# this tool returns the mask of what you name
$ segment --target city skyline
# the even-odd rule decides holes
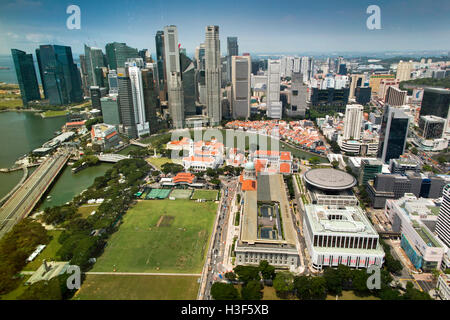
[[[77,3],[81,11],[81,30],[70,30],[66,27],[68,1],[54,2],[46,0],[14,0],[0,4],[0,28],[5,31],[0,36],[0,54],[8,54],[11,48],[17,48],[28,52],[43,44],[58,44],[71,46],[75,55],[83,52],[84,44],[104,49],[105,43],[117,41],[139,49],[148,48],[154,56],[155,52],[154,35],[166,25],[177,25],[179,32],[179,43],[191,55],[204,39],[204,28],[208,25],[216,25],[220,26],[221,54],[226,52],[226,38],[232,36],[239,37],[239,52],[263,53],[357,51],[363,52],[389,50],[395,51],[430,50],[448,50],[446,46],[450,39],[450,32],[445,24],[446,18],[450,12],[450,4],[445,1],[436,1],[431,5],[418,1],[399,2],[376,1],[381,11],[381,30],[369,30],[366,25],[366,21],[369,16],[366,12],[369,2],[349,1],[338,3],[327,1],[305,4],[298,1],[291,1],[282,6],[266,1],[259,2],[257,7],[252,1],[241,1],[227,4],[198,1],[191,3],[177,1],[148,3],[138,0],[119,2],[98,1],[94,2],[81,1]],[[297,6],[299,10],[287,10]],[[434,37],[427,36],[432,32]],[[209,17],[206,21],[201,17]]]

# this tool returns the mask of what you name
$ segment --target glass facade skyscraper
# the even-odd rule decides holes
[[[124,43],[112,42],[114,43],[108,43],[105,47],[107,59],[109,66],[109,68],[113,70],[117,70],[117,68],[125,68],[125,62],[130,58],[139,58],[139,54],[137,49],[128,46]]]
[[[35,100],[39,100],[41,98],[33,60],[32,54],[27,54],[23,51],[15,49],[11,49],[11,53],[13,58],[15,69],[23,103],[25,105],[27,105],[29,101]]]
[[[164,31],[157,31],[155,38],[156,50],[156,56],[158,75],[158,84],[160,95],[160,100],[166,100],[167,90],[167,78],[165,70],[165,63],[164,58],[165,60],[164,41]]]
[[[103,53],[101,49],[92,47],[85,45],[84,47],[85,53],[85,57],[86,69],[88,77],[88,86],[103,86],[103,80],[101,68],[105,66]]]
[[[231,83],[232,73],[232,65],[231,67],[232,61],[232,56],[238,56],[238,41],[237,37],[227,37],[227,81]]]
[[[42,45],[35,51],[38,59],[39,68],[41,72],[41,77],[45,92],[46,97],[51,105],[60,105],[81,102],[83,98],[81,86],[81,77],[77,66],[73,60],[71,48],[67,46],[51,45]]]
[[[409,117],[400,109],[391,107],[386,104],[381,125],[379,140],[378,156],[384,163],[389,163],[390,159],[398,159],[404,152],[408,130],[409,122]]]

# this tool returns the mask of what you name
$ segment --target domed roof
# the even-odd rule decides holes
[[[251,162],[247,162],[244,167],[245,170],[255,170],[255,166],[253,162],[249,161]]]

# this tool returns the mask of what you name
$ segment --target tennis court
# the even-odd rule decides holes
[[[172,197],[176,199],[190,199],[191,196],[193,191],[192,189],[173,189],[171,193],[170,194],[171,199]]]
[[[146,199],[152,200],[155,199],[164,199],[168,197],[171,191],[171,189],[159,189],[155,188],[150,191],[146,197]]]

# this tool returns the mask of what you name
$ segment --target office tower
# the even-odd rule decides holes
[[[313,76],[314,75],[313,71],[314,67],[314,61],[312,57],[306,57],[306,56],[301,58],[301,73],[302,73],[304,78],[303,81],[306,82],[310,80]]]
[[[83,100],[81,85],[81,75],[76,65],[73,61],[71,47],[55,45],[41,45],[36,51],[37,56],[40,69],[42,72],[41,76],[45,87],[46,97],[51,105],[61,105],[79,102]]]
[[[341,64],[340,66],[339,64],[339,69],[338,74],[341,75],[346,75],[347,73],[347,68],[346,64]]]
[[[234,55],[231,57],[232,71],[232,92],[231,107],[233,115],[233,118],[245,118],[247,119],[250,115],[250,78],[251,60],[250,56],[238,56]]]
[[[113,42],[106,44],[105,48],[107,60],[109,65],[109,69],[117,70],[117,68],[125,68],[125,62],[130,58],[139,58],[138,50],[134,48],[128,46],[124,43]]]
[[[110,70],[108,74],[108,78],[109,94],[118,94],[118,76],[116,70]]]
[[[350,75],[350,86],[349,99],[354,99],[356,94],[356,89],[357,87],[361,87],[363,86],[364,76],[363,74],[354,74]]]
[[[157,124],[156,111],[159,107],[158,98],[158,91],[156,77],[157,71],[157,67],[156,63],[152,63],[150,67],[141,69],[143,89],[144,102],[145,112],[145,118],[149,125],[149,130],[151,134],[157,131]]]
[[[196,115],[196,98],[197,94],[196,83],[196,73],[195,66],[194,62],[183,53],[180,53],[180,65],[182,73],[181,74],[182,83],[184,100],[184,112],[185,116],[189,116]]]
[[[408,130],[409,122],[409,117],[400,109],[391,107],[386,104],[381,125],[379,137],[379,143],[378,156],[384,163],[389,163],[390,159],[398,159],[404,152]]]
[[[176,26],[171,25],[164,28],[164,37],[165,67],[167,79],[168,99],[169,110],[172,120],[173,126],[178,129],[183,128],[185,119],[184,106],[184,97],[180,61],[180,57],[178,43],[178,35]]]
[[[379,96],[379,92],[380,84],[383,79],[386,79],[395,80],[395,75],[391,74],[374,74],[370,76],[369,83],[369,87],[373,88],[372,89],[372,94],[376,96]]]
[[[413,65],[411,61],[409,62],[405,62],[401,60],[397,66],[397,70],[396,77],[399,81],[406,81],[411,79],[411,74],[413,67]]]
[[[164,31],[157,31],[155,38],[156,50],[156,55],[158,74],[158,84],[160,96],[160,101],[166,101],[167,97],[167,78],[165,70],[165,62],[164,39]]]
[[[172,72],[168,74],[168,89],[169,105],[169,109],[171,116],[174,128],[179,129],[184,128],[184,120],[185,118],[183,104],[184,98],[183,93],[183,89],[180,75],[176,72]]]
[[[320,107],[315,109],[321,112],[325,112],[330,111],[326,108],[331,107],[335,107],[332,111],[339,112],[345,112],[345,106],[348,104],[349,88],[335,89],[333,88],[321,89],[313,87],[312,90],[310,99],[311,103],[311,106]]]
[[[307,86],[303,82],[303,76],[301,72],[294,71],[292,74],[291,87],[289,95],[290,99],[289,102],[291,107],[287,111],[288,116],[299,116],[304,117],[306,112],[307,106]]]
[[[129,75],[131,86],[135,119],[137,133],[139,137],[146,134],[150,134],[149,128],[149,124],[146,117],[146,114],[144,98],[144,93],[141,68],[138,63],[134,62],[126,62],[127,70]]]
[[[100,100],[103,120],[103,123],[113,125],[118,129],[121,122],[118,95],[116,94],[110,94],[109,96],[101,98]]]
[[[379,84],[378,94],[378,98],[384,101],[385,101],[388,89],[391,87],[399,88],[399,83],[401,82],[397,79],[381,79],[380,83]]]
[[[232,56],[237,56],[239,55],[238,51],[238,42],[237,37],[227,37],[227,82],[231,82],[232,80]]]
[[[38,65],[40,80],[41,78],[41,83],[44,93],[44,99],[48,99],[48,95],[44,79],[44,74],[43,67],[41,63],[40,55],[40,51],[38,47],[35,51],[35,53]],[[81,79],[81,74],[80,77]]]
[[[268,117],[271,118],[281,119],[282,115],[281,105],[280,98],[280,80],[281,60],[274,60],[268,59],[268,77],[266,94],[267,114]]]
[[[450,127],[448,123],[450,119],[450,111],[449,113],[450,105],[450,89],[434,88],[425,88],[422,101],[420,112],[420,116],[431,115],[446,119],[446,125],[444,129],[444,133],[450,131]]]
[[[92,108],[95,109],[101,109],[101,104],[100,100],[102,95],[101,92],[100,87],[96,86],[90,86],[90,93]]]
[[[382,172],[382,168],[383,164],[380,160],[367,158],[368,159],[362,159],[361,162],[361,167],[358,178],[358,183],[361,185],[366,186],[369,180],[373,180],[376,175],[377,174]]]
[[[419,127],[418,131],[419,135],[426,139],[438,139],[442,138],[446,121],[446,119],[434,116],[421,116],[419,119]]]
[[[100,68],[105,67],[103,53],[101,49],[99,48],[90,47],[84,44],[85,56],[85,60],[88,78],[88,86],[102,86],[102,81],[101,72],[96,71]]]
[[[364,105],[368,104],[371,100],[371,88],[369,87],[358,87],[360,86],[356,87],[355,94],[356,102],[359,104]]]
[[[143,61],[147,63],[151,63],[152,62],[151,55],[150,51],[147,49],[141,49],[143,50],[139,50],[138,53],[139,57],[143,59]]]
[[[345,113],[344,122],[344,128],[343,139],[359,140],[361,135],[361,131],[363,116],[363,106],[355,104],[356,105],[347,105]]]
[[[221,64],[220,51],[219,28],[220,27],[211,25],[206,27],[205,44],[205,71],[206,93],[206,98],[207,114],[210,120],[210,125],[212,126],[219,125],[222,119],[222,112],[220,99],[221,83]]]
[[[80,60],[80,68],[82,87],[84,97],[85,96],[89,96],[89,81],[88,76],[86,59],[85,55],[81,55],[79,56]]]
[[[123,126],[123,130],[124,134],[133,139],[138,137],[136,125],[134,108],[133,101],[133,95],[132,91],[130,78],[124,68],[120,68],[118,71],[119,99],[119,107],[121,123]]]
[[[391,106],[400,106],[404,105],[406,99],[407,93],[407,91],[401,90],[395,87],[392,86],[388,88],[385,99],[385,103],[390,105]]]
[[[26,52],[16,49],[11,49],[11,53],[14,61],[14,65],[23,103],[25,107],[29,101],[36,100],[40,100],[40,95],[39,88],[34,65],[32,54],[26,54]]]
[[[341,56],[339,56],[336,60],[335,58],[335,63],[334,67],[335,67],[334,69],[336,74],[340,73],[339,72],[339,68],[341,64],[342,65],[344,62],[344,58]]]
[[[447,247],[450,247],[450,184],[447,184],[443,190],[443,200],[439,212],[437,220],[436,228],[436,232],[439,238],[444,242]]]

